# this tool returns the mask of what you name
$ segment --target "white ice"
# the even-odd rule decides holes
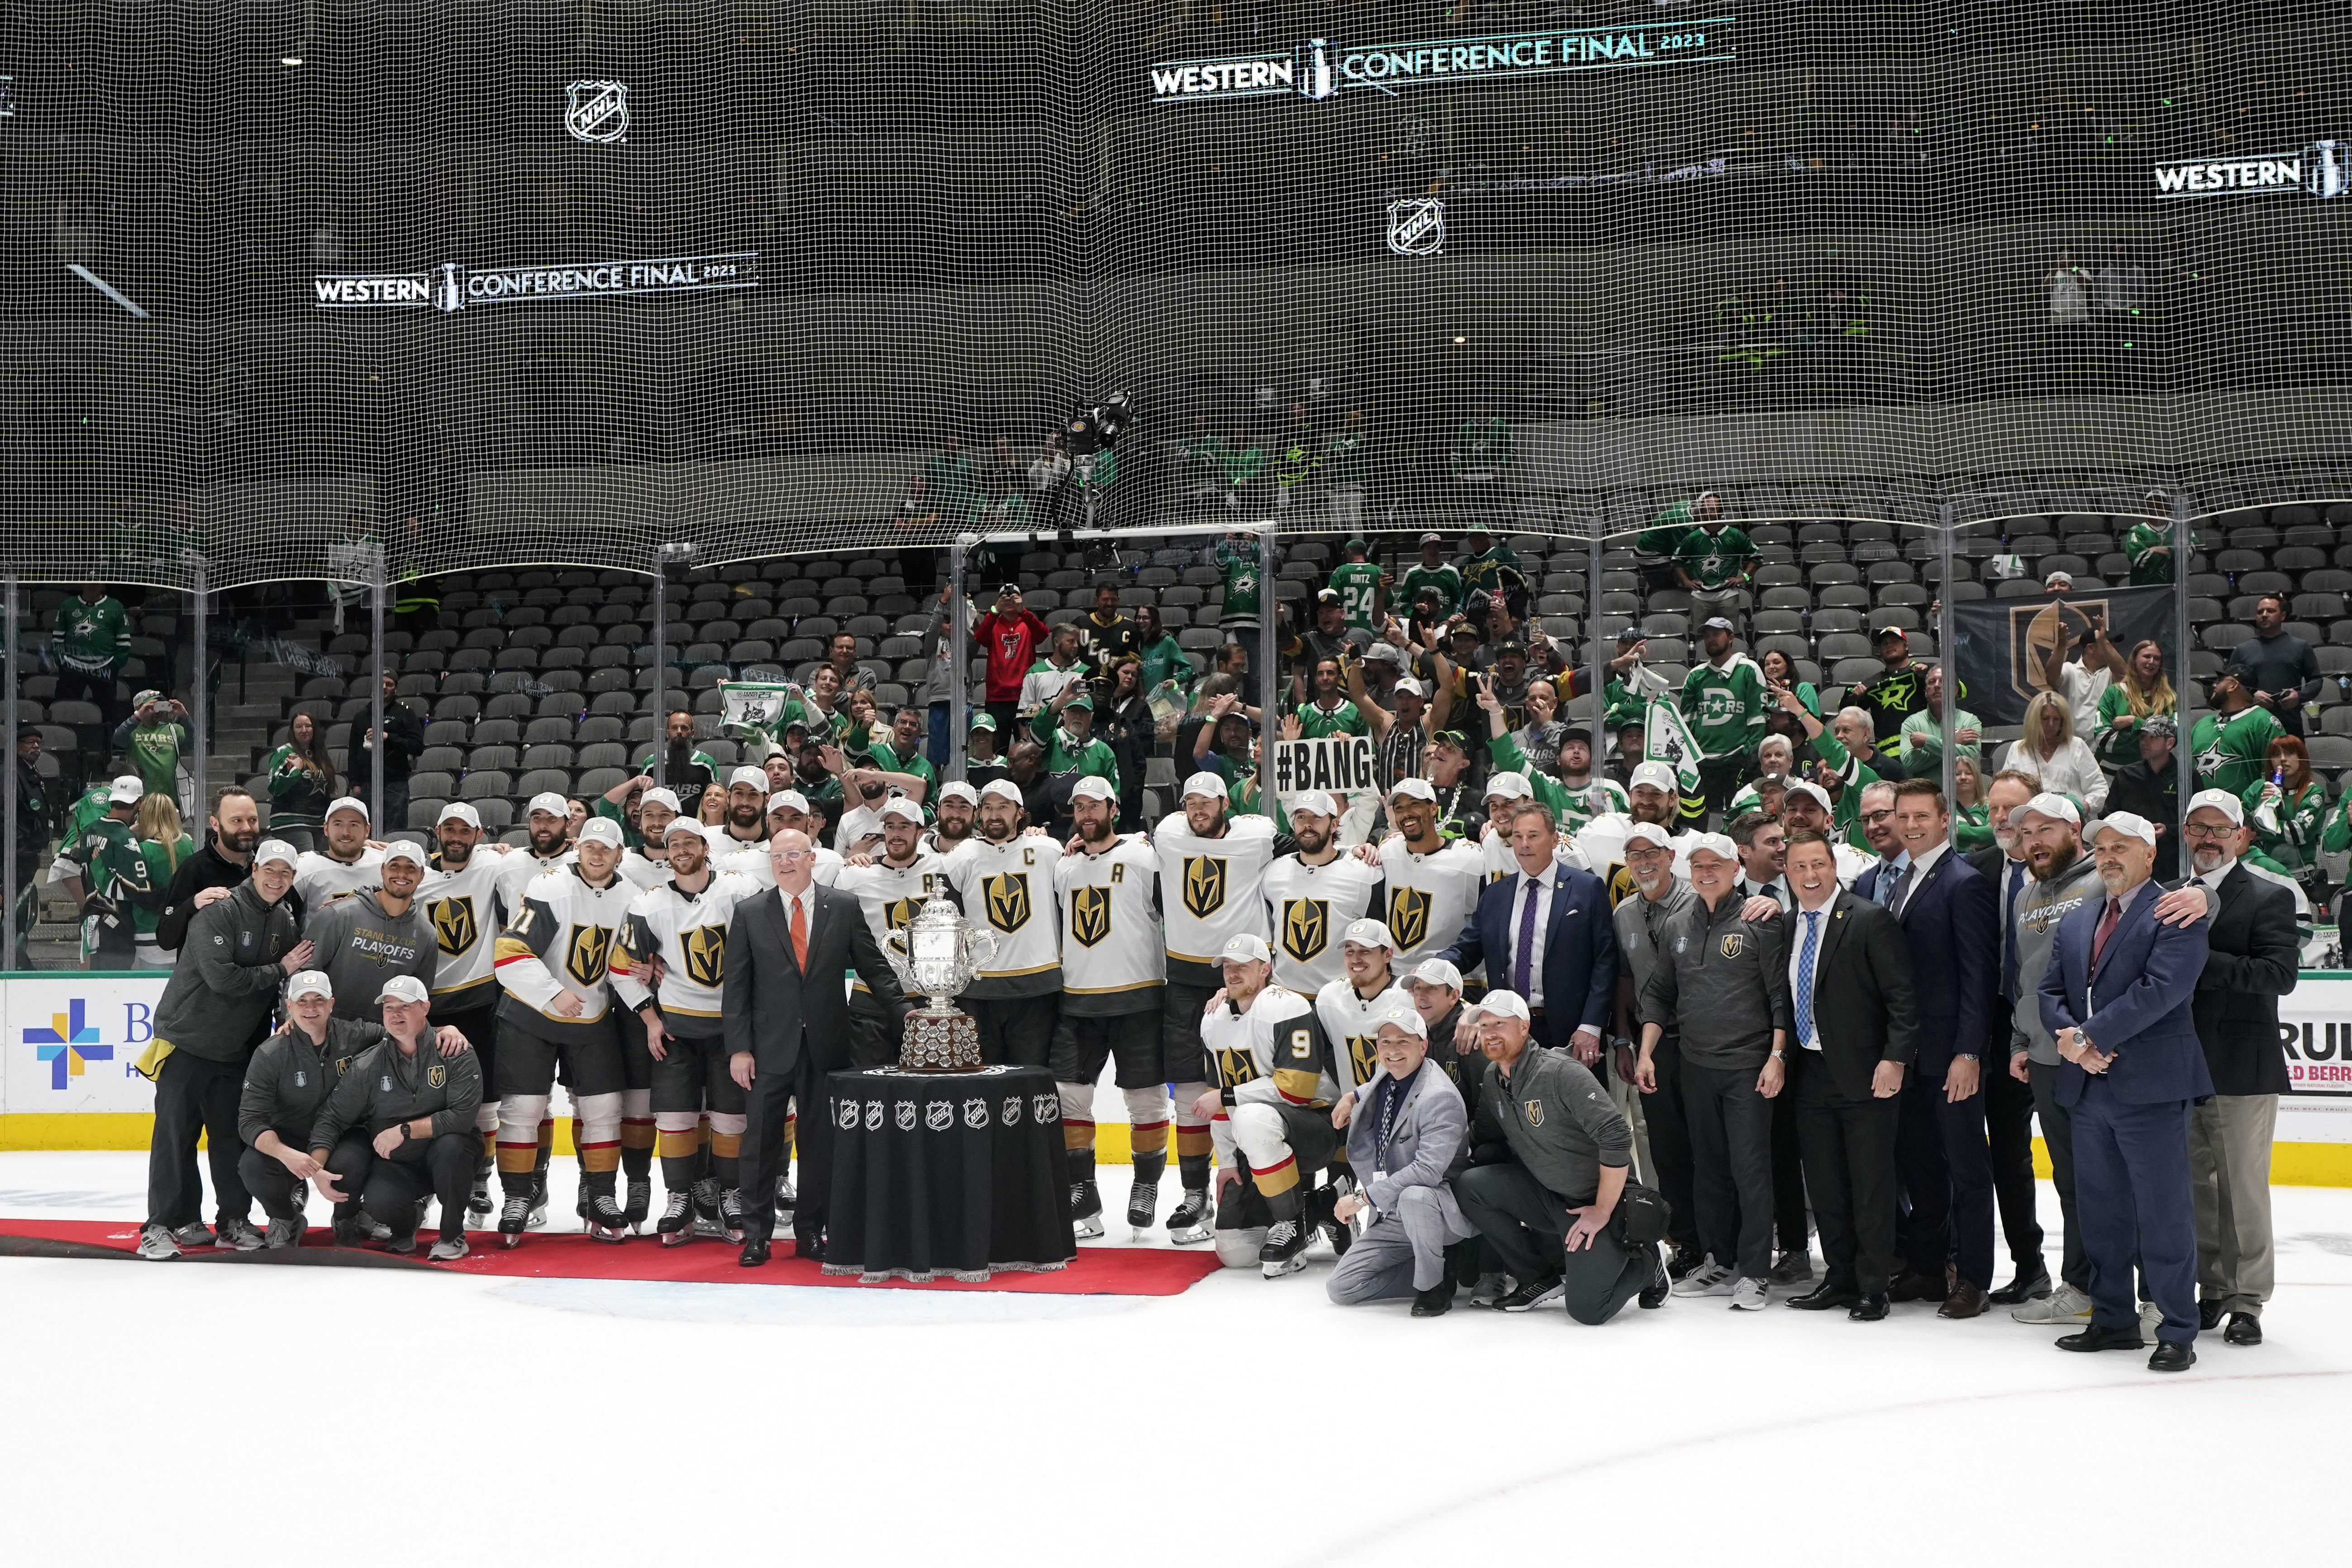
[[[2279,1284],[2258,1349],[2201,1336],[2197,1368],[2167,1379],[2133,1354],[2071,1355],[2001,1314],[1957,1324],[1909,1305],[1881,1323],[1687,1300],[1586,1330],[1555,1309],[1519,1318],[1468,1308],[1415,1321],[1402,1303],[1341,1310],[1323,1297],[1328,1257],[1278,1282],[1225,1271],[1171,1299],[507,1279],[400,1271],[0,1259],[0,1560],[18,1564],[700,1561],[866,1563],[1378,1564],[1850,1561],[1882,1557],[2139,1565],[2233,1561],[2344,1562],[2351,1552],[2325,1478],[2352,1407],[2352,1189],[2278,1190]],[[130,1153],[0,1153],[0,1215],[136,1219],[145,1157]],[[1126,1169],[1104,1168],[1106,1216],[1122,1237]],[[570,1225],[569,1161],[556,1162],[555,1225]]]

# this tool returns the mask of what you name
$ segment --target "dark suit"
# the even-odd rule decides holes
[[[766,1238],[773,1230],[775,1186],[782,1163],[786,1121],[795,1097],[804,1112],[798,1124],[801,1172],[793,1226],[796,1239],[821,1239],[829,1197],[833,1138],[826,1097],[826,1074],[851,1067],[852,1026],[843,974],[852,969],[895,1021],[911,1011],[853,895],[814,886],[806,972],[795,959],[782,890],[765,891],[735,906],[724,961],[723,1009],[727,1051],[753,1055],[756,1075],[750,1091],[740,1182],[749,1234]]]
[[[2004,990],[2009,913],[2004,901],[2014,866],[1997,844],[1970,855],[1969,861],[1991,889],[1996,923],[1993,966],[1994,989],[1987,1007],[1987,1040],[1982,1048],[1985,1117],[1990,1171],[2004,1240],[2020,1278],[2029,1279],[2047,1272],[2042,1251],[2046,1237],[2036,1215],[2037,1191],[2032,1149],[2034,1106],[2031,1084],[2013,1078],[2009,1071],[2011,1016],[2017,997]],[[2030,994],[2033,977],[2027,976],[2022,984]],[[2032,874],[2025,869],[2021,881],[2030,885]]]
[[[1872,1083],[1880,1061],[1913,1062],[1919,1038],[1913,954],[1895,917],[1865,898],[1841,889],[1815,919],[1819,948],[1811,998],[1816,1050],[1800,1040],[1790,1048],[1792,1099],[1809,1190],[1832,1289],[1871,1296],[1885,1293],[1896,1238],[1897,1207],[1894,1155],[1899,1098],[1876,1099]],[[1790,928],[1790,952],[1801,955],[1810,917],[1801,909],[1783,918]]]
[[[1550,870],[1555,880],[1540,952],[1544,1011],[1533,1020],[1531,1034],[1538,1044],[1557,1048],[1567,1047],[1577,1029],[1588,1027],[1606,1039],[1614,998],[1618,955],[1605,886],[1591,874],[1555,863]],[[1465,972],[1485,962],[1491,989],[1512,987],[1513,922],[1525,875],[1516,872],[1486,885],[1452,946],[1441,955]]]
[[[2158,1338],[2189,1343],[2197,1334],[2195,1235],[2188,1148],[2191,1105],[2212,1092],[2191,1005],[2208,954],[2207,921],[2178,928],[2158,923],[2153,912],[2162,889],[2144,883],[2111,934],[2094,973],[2091,950],[2107,900],[2087,901],[2063,921],[2037,997],[2045,1028],[2082,1027],[2095,1048],[2116,1058],[2106,1072],[2094,1077],[2071,1061],[2059,1066],[2054,1098],[2071,1112],[2077,1212],[2083,1230],[2095,1326],[2137,1332],[2134,1255],[2149,1297],[2164,1313]]]
[[[2217,910],[2209,923],[2209,952],[2192,1000],[2192,1015],[2215,1093],[2191,1114],[2189,1151],[2198,1246],[2200,1298],[2224,1310],[2259,1316],[2274,1283],[2269,1181],[2278,1098],[2290,1088],[2279,1029],[2277,998],[2297,984],[2300,960],[2294,899],[2289,891],[2235,865],[2219,882]]]
[[[1959,1275],[1985,1291],[1992,1289],[1993,1182],[1986,1141],[1984,1072],[2007,1069],[2005,1052],[1994,1070],[1985,1061],[1988,1003],[1997,985],[1997,908],[1992,888],[1953,849],[1943,854],[1905,890],[1897,917],[1909,942],[1917,978],[1918,1056],[1902,1095],[1895,1157],[1910,1205],[1902,1250],[1912,1270],[1939,1278],[1947,1260],[1957,1263]],[[1979,1086],[1976,1094],[1956,1103],[1946,1099],[1946,1079],[1954,1056],[1965,1053],[1979,1056]],[[1874,868],[1856,881],[1855,893],[1870,900],[1885,868]]]

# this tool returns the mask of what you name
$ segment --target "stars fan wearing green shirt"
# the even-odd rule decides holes
[[[1317,659],[1311,674],[1311,696],[1294,714],[1299,738],[1309,739],[1369,733],[1369,725],[1360,710],[1342,691],[1343,672],[1339,659],[1328,657]]]
[[[337,774],[312,713],[298,711],[289,724],[289,741],[273,751],[264,763],[270,810],[269,836],[287,842],[299,851],[317,849],[326,805],[339,795]]]
[[[1701,791],[1696,810],[1686,801],[1685,817],[1696,817],[1727,805],[1749,754],[1763,731],[1768,690],[1761,671],[1753,660],[1737,652],[1728,621],[1711,617],[1702,630],[1702,647],[1707,658],[1689,671],[1679,694],[1679,705],[1701,752],[1698,766]]]
[[[1439,533],[1428,532],[1420,537],[1421,559],[1404,576],[1401,584],[1403,602],[1410,606],[1419,601],[1424,590],[1433,590],[1438,595],[1437,619],[1442,620],[1460,608],[1465,587],[1461,571],[1442,558],[1443,541]]]
[[[1109,781],[1115,799],[1120,783],[1116,755],[1109,744],[1091,734],[1094,703],[1083,682],[1072,682],[1031,719],[1032,733],[1046,752],[1043,771],[1052,776],[1095,776]]]
[[[2134,646],[2120,672],[2099,695],[2097,709],[2099,723],[2093,741],[2094,751],[2102,765],[2118,771],[2138,759],[2137,726],[2148,717],[2176,714],[2178,699],[2165,671],[2163,649],[2154,639],[2142,639]]]
[[[1381,568],[1367,561],[1368,546],[1362,539],[1349,539],[1343,549],[1344,561],[1331,571],[1327,585],[1339,594],[1345,622],[1350,627],[1369,632],[1378,630],[1381,612],[1385,574]]]
[[[152,689],[140,692],[134,700],[132,715],[117,727],[112,736],[113,748],[126,757],[149,794],[178,798],[178,766],[190,743],[184,706]]]
[[[2247,789],[2265,776],[2270,743],[2284,733],[2274,715],[2252,702],[2252,672],[2243,664],[2231,663],[2213,679],[2212,689],[2213,710],[2198,717],[2190,739],[2196,773],[2201,787],[2222,789],[2242,799]]]
[[[100,709],[102,721],[111,729],[121,711],[114,683],[128,650],[127,614],[123,605],[97,583],[84,584],[77,597],[58,607],[51,629],[52,653],[58,666],[57,699],[89,700]]]
[[[2126,534],[2121,545],[2129,565],[2128,582],[2132,585],[2166,585],[2174,582],[2173,531],[2169,523],[2151,520],[2136,523]]]
[[[1759,556],[1756,545],[1741,529],[1726,524],[1694,527],[1676,550],[1675,561],[1683,587],[1691,594],[1696,614],[1710,617],[1729,615]]]
[[[2312,773],[2305,743],[2298,737],[2283,735],[2272,741],[2267,752],[2267,773],[2241,794],[2247,824],[2255,830],[2255,846],[2285,871],[2300,879],[2316,873],[2327,808],[2325,788]]]

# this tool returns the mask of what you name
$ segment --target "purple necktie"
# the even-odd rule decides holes
[[[1525,881],[1525,901],[1520,920],[1516,955],[1513,967],[1513,984],[1515,991],[1524,999],[1530,994],[1530,977],[1536,942],[1535,931],[1541,883],[1537,878],[1528,878]]]

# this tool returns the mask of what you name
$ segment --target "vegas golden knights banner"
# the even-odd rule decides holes
[[[2184,676],[2175,634],[2174,587],[2148,586],[2090,590],[2006,599],[1991,598],[1954,604],[1955,659],[1965,705],[1986,725],[2021,724],[2027,703],[2041,691],[2056,688],[2058,666],[2078,654],[2095,626],[2104,626],[2117,653],[2126,658],[2138,641],[2154,640],[2163,649],[2167,671],[2178,690]]]

